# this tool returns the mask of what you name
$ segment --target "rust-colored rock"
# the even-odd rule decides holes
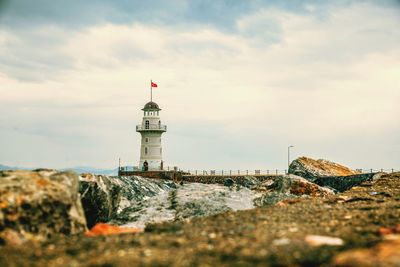
[[[330,195],[334,193],[329,190],[325,188],[319,186],[315,184],[311,183],[304,179],[300,178],[292,178],[292,182],[291,184],[290,191],[289,192],[294,195],[308,195],[314,197],[322,197]]]
[[[332,190],[322,187],[307,180],[301,177],[293,175],[284,175],[286,176],[277,177],[272,184],[267,186],[268,189],[274,192],[285,194],[290,194],[295,196],[299,196],[306,195],[313,197],[324,197],[329,196],[334,194]]]
[[[126,228],[108,224],[104,223],[97,223],[95,226],[85,233],[85,235],[90,237],[94,236],[109,235],[121,234],[130,233],[138,233],[143,231],[142,229],[130,228]]]
[[[379,229],[379,233],[382,235],[389,235],[396,234],[400,234],[400,224],[395,225],[397,226],[391,227],[382,227]]]
[[[341,176],[346,176],[358,174],[360,173],[356,171],[344,166],[327,160],[321,159],[316,160],[306,157],[300,157],[292,162],[289,167],[289,173],[300,176],[308,180],[313,181],[318,178],[322,177]]]
[[[357,249],[346,251],[337,255],[333,261],[333,266],[343,266],[350,267],[363,266],[367,267],[378,266],[386,267],[393,266],[400,266],[400,237],[399,239],[390,241],[385,241],[369,249]]]
[[[264,186],[268,191],[261,197],[255,200],[256,205],[260,206],[269,205],[276,205],[274,204],[282,205],[294,203],[299,201],[301,201],[297,198],[306,196],[307,197],[330,197],[335,194],[331,189],[322,187],[307,180],[301,177],[294,175],[286,175],[282,176],[279,176],[275,178],[272,184],[268,183]]]

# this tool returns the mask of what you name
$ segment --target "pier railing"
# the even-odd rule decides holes
[[[185,172],[195,176],[196,175],[210,175],[231,176],[235,176],[252,175],[250,176],[256,175],[254,176],[261,175],[283,175],[288,173],[288,169],[259,169],[253,170],[247,169],[249,170],[182,170]],[[360,173],[368,173],[385,172],[387,173],[400,172],[400,168],[396,169],[392,168],[394,169],[355,169]]]
[[[392,168],[390,169],[357,169],[355,170],[361,173],[371,173],[382,172],[389,173],[400,172],[400,168],[395,168],[397,169]]]
[[[181,169],[175,166],[164,166],[163,171],[180,171],[194,176],[198,175],[199,176],[208,175],[231,176],[244,176],[251,175],[249,176],[266,175],[283,175],[288,173],[287,169],[252,169],[242,170],[238,169],[234,170],[235,169],[227,170],[204,170],[206,169],[201,170],[199,169],[197,170]],[[400,172],[400,168],[395,168],[397,169],[391,168],[393,169],[355,169],[360,173],[368,173],[385,172],[387,173]],[[119,169],[126,172],[133,171],[140,171],[141,169],[136,166],[124,166]]]
[[[285,174],[288,172],[285,170],[281,170],[277,169],[273,170],[265,170],[260,169],[256,170],[184,170],[184,172],[188,173],[195,176],[198,175],[209,175],[230,176],[235,176],[252,175],[250,176],[257,175],[280,175]]]

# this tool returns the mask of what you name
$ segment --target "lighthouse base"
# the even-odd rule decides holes
[[[151,171],[158,171],[163,169],[162,162],[162,160],[140,160],[139,165],[139,169],[142,170],[143,170],[143,166],[145,161],[147,161],[148,165],[148,170]]]

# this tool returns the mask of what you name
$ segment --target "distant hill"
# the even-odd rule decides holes
[[[12,166],[8,166],[0,164],[0,170],[30,170],[30,168],[18,167]]]
[[[70,170],[74,171],[79,174],[84,173],[89,173],[101,175],[117,175],[118,173],[118,168],[112,169],[102,169],[85,166],[79,166],[81,167],[66,168],[61,170]]]
[[[116,175],[118,174],[118,170],[117,168],[113,169],[102,169],[85,166],[81,166],[77,167],[67,168],[59,169],[64,171],[69,170],[74,171],[79,174],[84,173],[100,174],[105,175]],[[3,170],[31,170],[36,168],[17,167],[13,166],[8,166],[0,164],[0,171]]]

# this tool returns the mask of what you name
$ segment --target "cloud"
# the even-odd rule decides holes
[[[175,24],[185,22],[199,24],[208,23],[215,24],[228,24],[239,14],[245,11],[253,5],[232,1],[224,1],[176,0],[167,2],[159,0],[143,1],[133,1],[121,0],[113,1],[97,0],[83,1],[73,0],[66,2],[56,2],[49,0],[39,0],[34,2],[27,0],[14,0],[4,7],[3,21],[11,27],[16,27],[27,24],[31,25],[36,25],[51,24],[70,28],[85,27],[106,22],[117,24],[130,24],[139,21],[156,25]]]
[[[50,25],[76,29],[106,23],[119,24],[144,23],[159,26],[167,25],[172,26],[180,25],[184,27],[190,25],[190,27],[206,25],[225,31],[230,31],[234,30],[236,20],[242,16],[252,14],[263,8],[274,8],[289,12],[309,15],[315,13],[325,17],[330,9],[363,3],[378,4],[373,0],[341,0],[329,1],[307,0],[284,1],[276,0],[239,1],[227,0],[214,1],[210,0],[172,0],[167,2],[162,0],[150,0],[146,1],[134,0],[116,0],[112,1],[102,0],[92,0],[84,1],[74,0],[66,1],[38,0],[34,1],[26,0],[0,0],[0,12],[2,25],[14,29],[26,26],[33,27],[43,25]],[[399,0],[381,0],[378,5],[394,8],[399,8]]]
[[[16,159],[29,139],[33,152],[42,149],[56,154],[53,144],[62,153],[68,153],[68,164],[76,165],[112,166],[119,156],[131,163],[138,160],[138,136],[133,127],[141,120],[141,107],[148,99],[148,83],[150,79],[156,80],[160,87],[153,92],[162,109],[162,120],[170,127],[164,138],[166,162],[191,169],[204,167],[247,168],[261,166],[284,169],[286,148],[289,143],[297,146],[293,153],[322,156],[358,167],[367,167],[374,162],[378,165],[393,166],[400,159],[393,156],[400,148],[392,145],[400,128],[397,118],[400,111],[396,101],[400,96],[398,88],[400,73],[398,65],[400,58],[398,20],[398,11],[388,6],[379,6],[368,3],[323,7],[311,2],[302,2],[303,10],[265,6],[252,11],[239,12],[241,7],[230,6],[237,9],[230,30],[212,25],[213,18],[208,18],[193,27],[171,24],[162,25],[135,21],[121,24],[108,21],[75,28],[55,24],[38,26],[31,31],[11,31],[4,28],[0,33],[0,95],[1,142]],[[25,162],[46,164],[45,157],[35,161],[33,154],[24,157]],[[52,162],[61,168],[67,159],[60,156]],[[210,8],[216,11],[225,8],[221,3]],[[181,6],[189,10],[192,6],[182,1]],[[4,155],[0,161],[9,159]]]
[[[71,56],[66,53],[63,46],[68,37],[63,35],[65,30],[52,26],[36,28],[31,29],[21,30],[16,34],[12,31],[0,30],[0,53],[1,57],[0,64],[0,68],[2,72],[21,80],[30,80],[35,81],[50,80],[54,79],[58,72],[72,67],[73,64]]]

